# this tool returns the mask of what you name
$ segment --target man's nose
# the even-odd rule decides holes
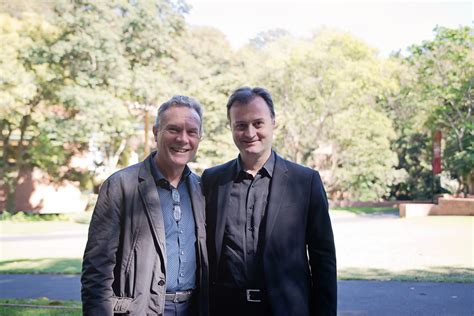
[[[179,133],[178,134],[176,140],[180,142],[187,143],[189,141],[189,137],[188,133],[184,130]]]
[[[249,126],[245,131],[244,135],[249,138],[253,138],[256,134],[256,129],[251,125],[249,125]]]

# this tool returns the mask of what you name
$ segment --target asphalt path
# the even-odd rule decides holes
[[[435,315],[452,316],[474,315],[474,284],[460,283],[412,282],[388,281],[338,281],[338,315],[385,315],[389,316],[412,315]],[[80,300],[80,278],[76,275],[0,275],[0,298],[31,298],[46,297],[52,300]]]

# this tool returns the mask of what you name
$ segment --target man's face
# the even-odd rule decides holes
[[[270,155],[273,135],[273,130],[275,122],[271,116],[271,112],[263,98],[257,96],[252,101],[247,104],[243,104],[237,102],[232,105],[229,112],[231,128],[234,142],[238,148],[243,159],[256,159]]]
[[[194,158],[200,141],[200,118],[196,111],[190,108],[182,106],[174,106],[164,111],[160,124],[158,128],[153,127],[158,153],[156,158],[159,167],[165,168],[182,169],[190,161]]]

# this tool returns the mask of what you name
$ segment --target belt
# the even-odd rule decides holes
[[[178,291],[174,293],[166,293],[165,296],[165,300],[167,301],[171,301],[175,303],[179,303],[187,301],[191,298],[193,294],[193,290],[188,290],[184,291]]]
[[[233,297],[248,302],[255,303],[259,303],[266,302],[266,291],[263,289],[244,289],[230,288],[222,286],[215,286],[214,289],[216,291],[216,295],[219,296]]]

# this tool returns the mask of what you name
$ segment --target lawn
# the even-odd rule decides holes
[[[81,271],[82,259],[78,258],[42,258],[38,259],[26,259],[8,260],[0,261],[0,274],[29,274],[27,273],[36,274],[79,274]]]
[[[456,267],[438,267],[421,270],[417,269],[393,271],[387,269],[369,268],[338,268],[338,280],[372,280],[387,281],[391,280],[406,281],[446,282],[474,283],[474,268]],[[43,259],[24,259],[0,261],[0,274],[81,274],[82,259],[62,258],[45,258]]]
[[[344,211],[359,215],[368,214],[398,214],[399,211],[398,208],[388,207],[335,207],[330,209],[332,210],[330,211]]]
[[[73,301],[60,301],[50,300],[46,298],[42,298],[40,299],[0,299],[0,316],[27,316],[31,315],[40,316],[58,316],[66,315],[77,316],[82,315],[81,302]]]
[[[397,210],[392,208],[371,208],[351,207],[344,210],[330,210],[336,243],[338,266],[338,278],[342,280],[397,280],[451,282],[474,282],[473,248],[474,242],[472,233],[474,225],[474,216],[436,216],[413,218],[400,218],[392,214]],[[80,224],[71,221],[25,222],[0,221],[2,234],[0,238],[0,274],[24,273],[80,274],[82,260],[88,225]]]
[[[434,268],[418,269],[414,269],[399,271],[391,271],[386,269],[372,268],[346,268],[338,269],[338,280],[366,280],[389,281],[399,281],[422,282],[446,282],[469,283],[474,283],[474,268],[456,267],[432,267]]]

